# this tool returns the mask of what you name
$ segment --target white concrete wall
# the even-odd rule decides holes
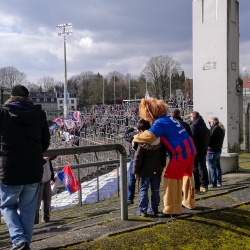
[[[238,1],[234,0],[193,0],[193,67],[194,111],[198,111],[203,117],[208,126],[208,120],[213,116],[218,117],[226,129],[226,134],[223,147],[223,152],[227,152],[232,148],[234,144],[238,144],[239,138],[239,125],[238,121],[239,105],[239,98],[236,94],[236,79],[238,78],[239,70],[239,26],[237,9],[238,7]],[[231,25],[231,9],[233,9],[235,23]],[[231,70],[231,61],[236,62],[236,70]],[[205,69],[207,65],[211,65],[212,69]]]

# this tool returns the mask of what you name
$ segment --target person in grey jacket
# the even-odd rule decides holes
[[[40,186],[38,196],[36,212],[35,217],[35,224],[39,224],[39,213],[40,205],[41,207],[41,216],[42,214],[41,221],[42,223],[51,221],[50,220],[51,200],[51,189],[50,180],[55,181],[54,177],[54,173],[51,160],[53,160],[57,157],[45,157],[44,160],[44,170],[42,179],[40,183]],[[41,206],[41,202],[42,202],[42,206]]]

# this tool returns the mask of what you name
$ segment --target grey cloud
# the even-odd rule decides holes
[[[158,55],[178,55],[175,59],[180,61],[187,76],[192,77],[192,1],[182,0],[85,0],[64,1],[58,0],[44,1],[22,0],[1,1],[1,12],[18,17],[20,23],[13,30],[17,29],[19,33],[25,33],[30,41],[21,40],[19,46],[13,42],[11,46],[16,46],[13,52],[5,41],[0,42],[0,53],[5,57],[0,63],[0,67],[12,65],[25,72],[33,79],[52,74],[54,75],[63,76],[63,39],[55,35],[55,25],[64,22],[72,22],[74,33],[71,37],[67,37],[68,72],[69,76],[82,71],[105,72],[116,70],[126,74],[129,68],[133,74],[139,74],[150,57]],[[248,29],[249,10],[250,0],[241,0],[240,4],[241,42],[250,40]],[[84,48],[79,45],[80,39],[88,36],[94,41],[91,48]],[[1,46],[7,47],[3,52]],[[246,53],[244,48],[240,53]],[[33,48],[29,49],[25,43]],[[39,44],[33,47],[32,43]],[[8,32],[8,26],[4,31]]]

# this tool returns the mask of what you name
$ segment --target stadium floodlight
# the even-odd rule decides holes
[[[58,36],[63,36],[64,38],[64,71],[65,75],[64,90],[64,118],[67,119],[68,115],[68,99],[67,92],[68,94],[67,87],[67,71],[66,54],[66,37],[64,36],[72,34],[74,32],[71,30],[66,30],[66,28],[72,27],[72,23],[65,23],[67,24],[62,24],[56,25],[57,30],[58,29],[61,28],[63,29],[62,32],[57,32]]]

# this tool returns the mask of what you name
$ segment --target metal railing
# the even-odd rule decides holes
[[[82,147],[63,148],[47,150],[44,154],[44,156],[54,156],[71,155],[75,155],[77,162],[77,155],[85,153],[94,153],[108,151],[117,150],[120,154],[119,160],[103,161],[71,165],[71,169],[78,169],[79,172],[81,168],[85,168],[94,166],[98,167],[111,164],[120,164],[120,174],[121,172],[120,181],[120,187],[121,193],[120,197],[121,205],[121,220],[128,220],[127,193],[127,156],[125,148],[119,144],[104,144],[106,145],[101,145]],[[81,188],[78,193],[79,199],[79,205],[81,205],[82,199]],[[57,170],[62,170],[64,167],[56,167]],[[80,178],[80,174],[78,171],[78,179]],[[119,186],[119,181],[118,184]]]
[[[121,206],[121,220],[128,220],[127,192],[127,156],[125,148],[120,144],[103,144],[105,145],[86,146],[82,147],[62,148],[54,149],[50,149],[44,152],[44,157],[51,156],[74,155],[77,163],[79,162],[77,155],[85,153],[95,153],[98,161],[97,152],[102,152],[115,150],[119,152],[120,154],[119,160],[115,160],[101,161],[87,163],[79,164],[74,164],[70,165],[71,169],[78,169],[78,180],[80,184],[80,169],[83,168],[93,167],[93,166],[97,167],[97,174],[98,172],[98,167],[114,164],[120,164],[120,188],[121,192],[120,196]],[[79,205],[82,206],[82,192],[81,188],[78,192],[79,201]],[[62,170],[65,166],[60,167],[56,166],[54,170]],[[99,189],[98,174],[97,176],[97,190]],[[119,186],[119,171],[118,174],[118,181],[117,185]],[[97,194],[99,201],[99,191],[98,190]],[[0,225],[1,223],[1,211],[0,213]],[[119,193],[119,187],[117,192]]]

